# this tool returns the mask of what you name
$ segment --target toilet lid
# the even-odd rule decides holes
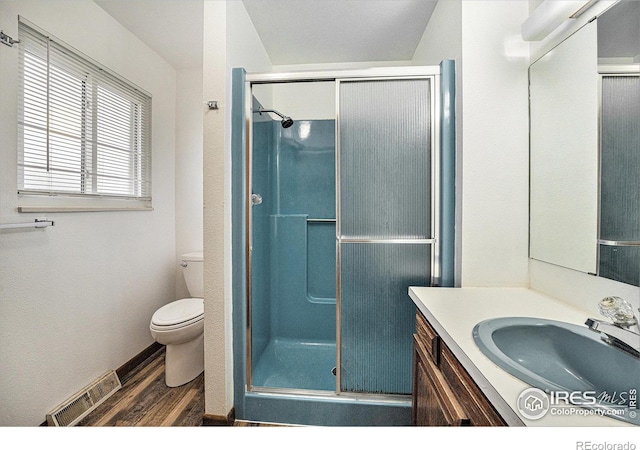
[[[186,298],[184,299],[176,300],[158,309],[152,316],[152,324],[159,326],[168,326],[193,320],[204,314],[204,303],[202,298]]]

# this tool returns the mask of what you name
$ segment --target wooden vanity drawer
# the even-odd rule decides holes
[[[413,424],[433,426],[452,425],[490,426],[502,426],[507,425],[462,365],[418,309],[416,316],[416,331],[414,335],[412,405]]]
[[[471,425],[476,426],[505,426],[506,424],[468,373],[446,345],[441,344],[440,369],[441,372],[451,389],[457,396],[471,420]]]
[[[432,359],[436,366],[440,364],[440,339],[435,331],[426,320],[420,311],[418,310],[416,314],[416,334],[419,340],[423,343],[426,350]]]
[[[413,368],[414,373],[412,407],[413,425],[445,426],[461,426],[470,425],[470,420],[456,396],[451,390],[440,370],[435,365],[429,356],[426,356],[426,350],[419,340],[414,337],[414,345]]]

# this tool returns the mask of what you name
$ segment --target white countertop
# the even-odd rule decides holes
[[[517,399],[521,392],[531,386],[511,375],[496,365],[482,353],[473,340],[472,331],[477,323],[486,319],[509,316],[542,318],[584,325],[585,320],[591,315],[568,304],[531,290],[523,288],[448,288],[410,287],[409,292],[410,297],[453,353],[460,361],[487,397],[509,425],[546,426],[634,426],[623,421],[597,415],[585,416],[572,415],[560,416],[548,414],[541,419],[535,421],[524,418],[518,411],[516,405]]]

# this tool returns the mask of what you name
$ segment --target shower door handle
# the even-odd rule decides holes
[[[254,205],[259,205],[261,204],[263,200],[261,195],[256,193],[252,193],[251,196],[251,204]]]

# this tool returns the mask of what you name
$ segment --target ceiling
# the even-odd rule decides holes
[[[411,59],[435,7],[436,1],[417,0],[243,0],[246,9],[274,65],[379,61],[406,61]]]
[[[175,68],[180,69],[197,67],[202,65],[202,32],[203,0],[93,0],[101,7]]]
[[[273,65],[381,61],[406,61],[411,59],[438,0],[242,0]],[[204,0],[93,0],[101,7],[177,69],[201,66],[202,60],[202,20]]]

